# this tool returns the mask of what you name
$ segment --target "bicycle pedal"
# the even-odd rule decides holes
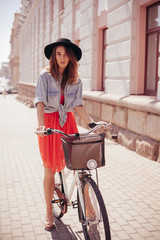
[[[101,222],[97,219],[93,221],[88,219],[87,219],[85,223],[85,221],[81,221],[81,222],[84,226],[88,226],[95,225],[99,224]]]
[[[60,203],[64,202],[64,199],[56,199],[51,201],[53,203]]]
[[[87,224],[91,226],[92,225],[99,224],[100,221],[97,219],[93,221],[90,220],[89,219]]]
[[[74,208],[78,208],[78,204],[76,199],[75,201],[72,201],[72,207]]]

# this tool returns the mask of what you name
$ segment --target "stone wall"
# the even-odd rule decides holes
[[[114,141],[116,140],[118,143],[129,149],[134,151],[139,154],[149,159],[160,162],[160,102],[155,100],[155,97],[139,96],[133,96],[123,97],[116,95],[104,94],[101,92],[85,92],[83,95],[83,101],[87,111],[93,119],[95,121],[99,121],[101,120],[113,123],[112,124],[112,130],[110,129],[106,132],[106,137],[111,140],[114,136]],[[17,98],[29,107],[34,107],[34,102],[36,85],[34,85],[19,83],[19,94]],[[76,113],[75,113],[77,124],[86,128],[87,126],[84,121],[80,119]]]
[[[112,135],[116,136],[118,143],[122,145],[131,150],[135,151],[139,154],[151,160],[160,161],[160,102],[156,101],[154,97],[134,96],[124,97],[106,94],[103,94],[99,92],[88,92],[83,95],[84,104],[88,112],[94,120],[101,120],[113,123],[112,124],[113,129],[108,131],[107,136],[110,140],[112,137]],[[76,116],[77,121],[80,126],[87,127],[85,123]]]
[[[105,92],[107,93],[122,94],[126,96],[130,94],[132,90],[131,87],[132,82],[135,82],[135,74],[136,48],[136,43],[137,39],[136,36],[137,32],[136,25],[137,15],[136,17],[137,9],[137,5],[136,1],[124,1],[121,0],[117,1],[108,1],[107,32],[107,45],[106,58],[106,62],[105,69],[106,67]]]
[[[34,85],[22,83],[19,83],[18,85],[19,91],[19,95],[18,93],[17,100],[18,100],[22,102],[28,106],[28,107],[33,108],[34,106],[35,93],[36,89],[36,85],[32,84]]]

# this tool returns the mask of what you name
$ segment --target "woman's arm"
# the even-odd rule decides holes
[[[42,102],[38,102],[37,105],[37,112],[38,126],[36,130],[38,131],[45,130],[44,114],[44,104]],[[43,134],[39,134],[37,135],[44,136],[44,134]]]
[[[92,118],[90,117],[86,110],[84,106],[80,105],[78,106],[77,107],[76,105],[75,110],[81,119],[83,119],[88,126],[89,124],[89,123],[93,122]]]
[[[38,126],[45,126],[44,119],[44,104],[42,102],[38,102],[40,103],[37,103],[37,112]]]

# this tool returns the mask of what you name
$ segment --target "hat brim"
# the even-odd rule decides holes
[[[76,45],[71,42],[54,42],[54,43],[47,45],[44,49],[44,53],[47,59],[51,59],[50,58],[52,54],[53,48],[57,46],[66,46],[70,47],[73,51],[78,62],[80,60],[82,56],[82,52],[80,48]]]

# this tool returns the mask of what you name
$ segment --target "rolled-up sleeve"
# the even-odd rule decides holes
[[[47,79],[45,79],[44,75],[42,75],[40,74],[37,84],[36,91],[35,101],[34,102],[35,106],[36,106],[38,102],[43,102],[46,107],[47,103]]]
[[[83,105],[82,96],[82,83],[80,79],[78,79],[77,84],[77,90],[75,96],[75,98],[73,104],[73,110],[76,106]]]

